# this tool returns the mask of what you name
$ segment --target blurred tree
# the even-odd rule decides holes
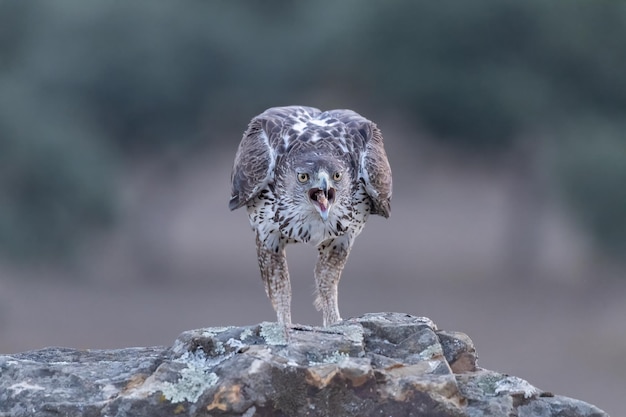
[[[623,4],[616,2],[551,1],[531,0],[527,2],[479,0],[451,5],[438,2],[406,2],[368,3],[372,10],[367,21],[359,23],[359,54],[376,57],[358,69],[367,75],[367,83],[377,86],[377,93],[389,101],[401,103],[411,109],[418,120],[440,140],[482,151],[508,148],[525,133],[544,128],[569,117],[572,111],[583,112],[596,107],[617,115],[626,105],[626,80],[621,75],[626,67],[626,49],[619,45],[626,34],[626,18]]]
[[[82,109],[91,120],[92,128],[104,133],[104,139],[112,143],[124,154],[131,152],[157,152],[166,146],[180,146],[197,139],[194,135],[207,93],[211,88],[224,82],[224,64],[217,42],[209,37],[207,31],[200,30],[200,20],[204,10],[198,10],[199,3],[191,3],[184,14],[177,5],[166,2],[156,2],[150,5],[135,3],[84,3],[68,0],[53,3],[41,2],[31,12],[40,23],[32,26],[28,34],[31,39],[30,47],[25,51],[24,66],[43,95]]]

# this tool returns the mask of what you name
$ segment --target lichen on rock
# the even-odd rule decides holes
[[[213,372],[207,372],[209,368],[207,359],[202,350],[198,350],[194,353],[188,352],[174,360],[185,365],[180,371],[180,378],[174,382],[165,381],[160,384],[153,387],[153,391],[161,391],[166,399],[173,403],[177,403],[185,401],[192,402],[196,402],[201,395],[208,389],[218,383],[219,377]]]

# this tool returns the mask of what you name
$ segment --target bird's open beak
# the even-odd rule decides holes
[[[316,187],[311,188],[308,192],[309,199],[316,208],[323,220],[326,221],[328,217],[328,213],[331,206],[334,202],[335,196],[335,189],[329,186],[328,179],[324,174]]]

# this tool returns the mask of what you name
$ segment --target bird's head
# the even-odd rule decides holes
[[[341,163],[337,161],[330,161],[326,159],[308,159],[304,158],[295,162],[290,173],[292,186],[295,188],[295,194],[300,196],[299,200],[306,204],[318,213],[325,222],[328,218],[329,214],[335,205],[349,197],[350,189],[350,183],[346,167]]]

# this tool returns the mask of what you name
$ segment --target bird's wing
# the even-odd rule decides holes
[[[235,159],[231,176],[231,197],[229,203],[229,209],[234,210],[244,205],[253,198],[273,180],[275,167],[278,156],[284,152],[290,128],[302,118],[309,119],[321,113],[318,109],[300,106],[287,106],[270,108],[252,119],[240,143]]]
[[[331,116],[339,119],[347,128],[349,133],[348,140],[352,142],[351,146],[354,152],[359,154],[359,167],[358,175],[365,185],[365,189],[373,203],[372,214],[377,214],[389,218],[390,210],[390,202],[392,194],[392,173],[384,147],[382,133],[374,123],[351,110],[334,110],[327,113]]]

